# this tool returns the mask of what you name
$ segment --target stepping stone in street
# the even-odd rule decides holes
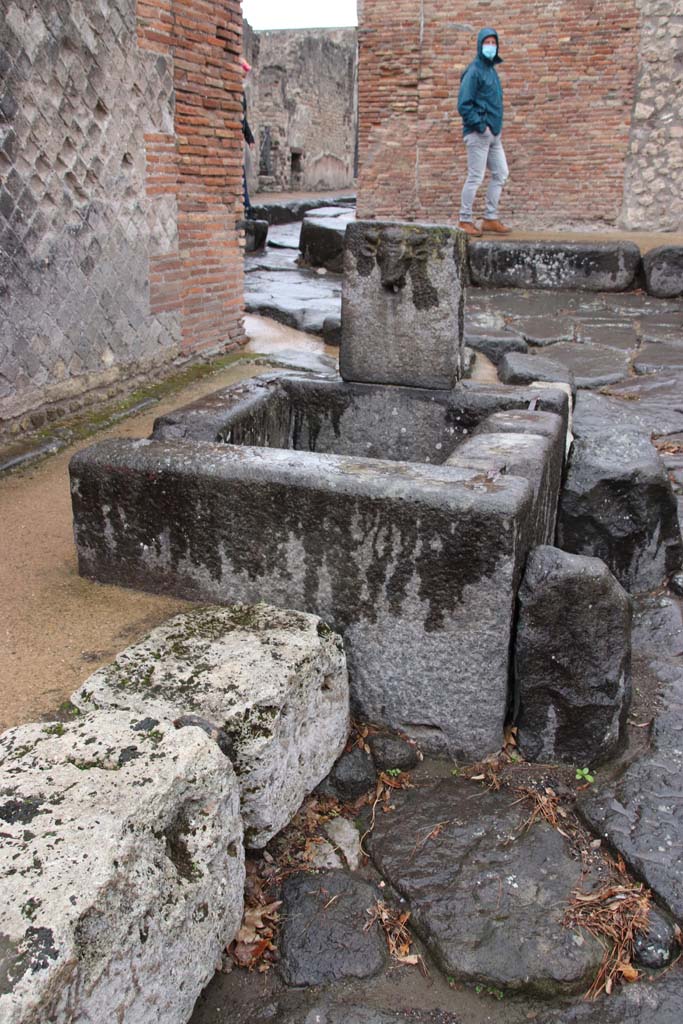
[[[289,877],[283,887],[282,928],[280,946],[282,976],[287,984],[293,986],[321,985],[349,978],[367,978],[377,974],[387,963],[386,939],[377,924],[365,929],[370,919],[369,913],[382,895],[375,887],[342,871],[336,870],[315,874],[304,872]]]
[[[523,829],[528,812],[510,793],[489,791],[464,779],[452,779],[396,797],[394,813],[379,816],[370,844],[371,857],[386,880],[407,900],[411,923],[445,973],[460,981],[476,981],[502,990],[535,992],[541,995],[586,990],[602,958],[602,946],[587,934],[566,928],[562,920],[573,890],[581,884],[581,866],[560,834],[546,823]]]
[[[624,353],[602,345],[595,345],[568,343],[561,343],[553,346],[551,355],[553,360],[560,363],[573,373],[578,388],[596,389],[609,384],[619,382],[628,375],[628,358]]]

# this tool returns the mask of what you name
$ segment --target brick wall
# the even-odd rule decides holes
[[[257,141],[256,149],[248,154],[251,188],[256,191],[344,189],[353,185],[356,135],[356,105],[357,37],[355,28],[270,31],[251,33],[248,39],[248,58],[255,68],[248,83],[249,121]]]
[[[94,5],[71,0],[4,0],[0,31],[0,435],[19,432],[76,410],[90,400],[112,395],[168,368],[177,359],[230,348],[242,341],[242,258],[235,221],[241,214],[240,74],[236,62],[241,42],[240,0],[108,0]]]
[[[490,24],[501,33],[501,73],[506,99],[505,143],[511,174],[500,211],[519,226],[618,225],[634,182],[649,176],[650,190],[658,189],[661,199],[673,167],[679,180],[683,158],[670,129],[681,124],[680,66],[681,20],[680,0],[665,3],[655,0],[490,0],[477,5],[437,0],[369,0],[362,5],[359,33],[360,215],[373,217],[388,216],[442,220],[456,219],[466,163],[457,103],[460,74],[475,54],[477,29]],[[658,84],[644,111],[652,122],[669,126],[652,153],[652,138],[632,129],[636,90],[649,90],[642,61],[665,24],[674,37],[658,70]],[[628,203],[629,227],[683,227],[679,200],[676,215],[664,220],[661,206],[654,216],[643,214],[642,200]],[[679,111],[663,119],[658,113],[665,102]],[[649,43],[640,42],[649,31]]]

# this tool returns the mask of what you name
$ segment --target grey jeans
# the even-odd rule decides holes
[[[498,207],[503,186],[509,175],[508,167],[500,135],[496,135],[487,127],[484,133],[472,132],[467,134],[464,140],[467,147],[468,163],[468,175],[462,192],[460,220],[472,222],[473,218],[473,206],[477,192],[484,179],[486,169],[490,169],[491,177],[486,197],[485,218],[491,220],[498,219]]]

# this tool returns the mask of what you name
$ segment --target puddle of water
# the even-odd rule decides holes
[[[328,355],[334,359],[338,359],[339,351],[337,347],[327,345],[318,337],[281,324],[269,318],[253,315],[248,315],[244,317],[245,332],[250,340],[242,351],[263,354],[277,354],[286,351],[298,350],[302,352]]]

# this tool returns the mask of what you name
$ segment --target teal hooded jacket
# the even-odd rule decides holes
[[[463,122],[463,136],[473,132],[483,133],[488,126],[496,136],[502,131],[503,119],[503,95],[502,86],[495,66],[503,62],[498,53],[492,60],[483,56],[482,48],[484,39],[490,36],[494,36],[498,45],[498,34],[494,29],[484,28],[478,33],[477,50],[477,57],[468,67],[462,75],[458,101],[458,110]]]

